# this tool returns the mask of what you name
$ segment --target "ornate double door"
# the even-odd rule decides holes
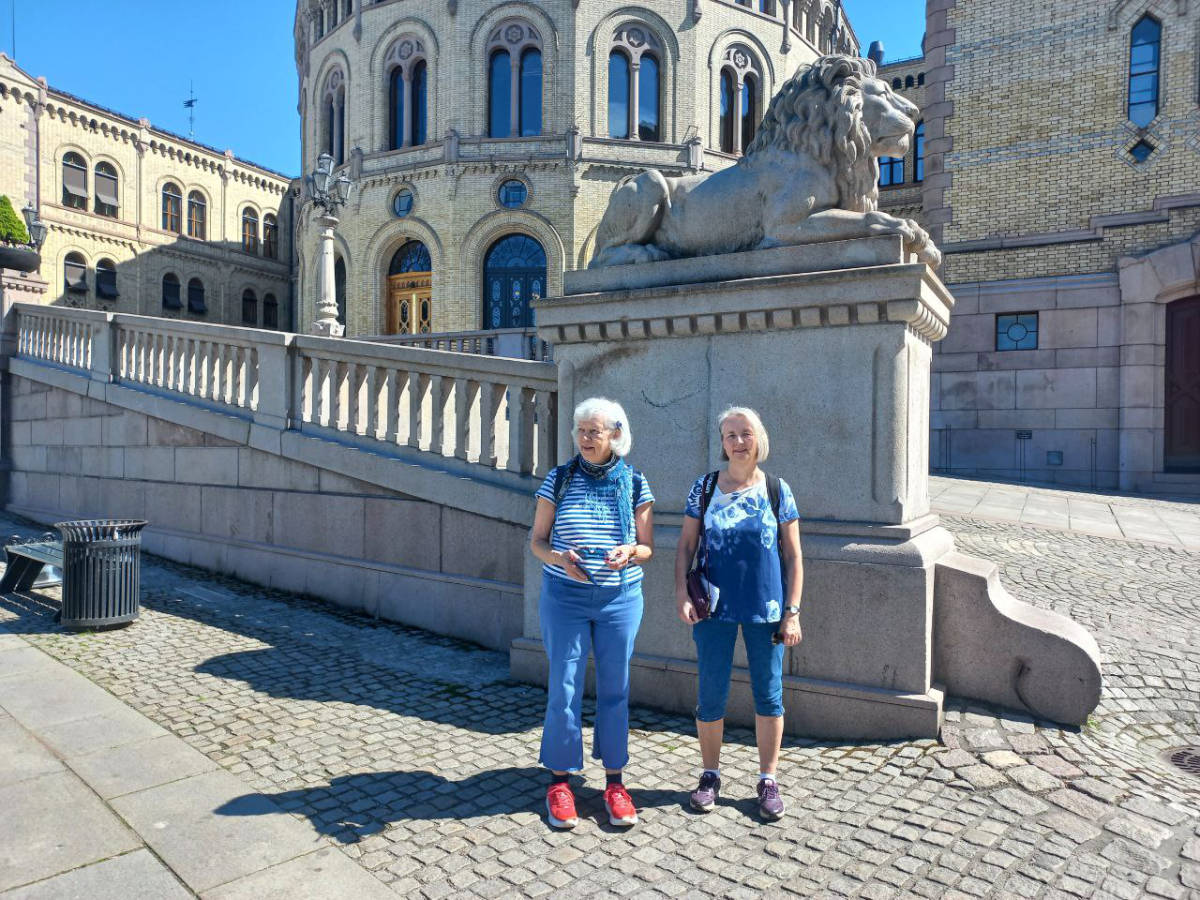
[[[484,294],[483,325],[485,329],[527,328],[533,325],[534,316],[531,303],[544,297],[546,278],[546,256],[543,248],[536,240],[524,235],[509,235],[496,242],[487,254],[484,275]]]
[[[410,272],[389,276],[385,326],[387,334],[431,333],[432,272]]]

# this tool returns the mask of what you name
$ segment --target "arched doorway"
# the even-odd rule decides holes
[[[544,248],[535,239],[523,234],[512,234],[501,238],[492,245],[485,258],[484,273],[484,329],[523,328],[532,326],[534,318],[531,303],[545,295],[547,260]]]
[[[385,334],[427,333],[431,332],[432,312],[432,266],[430,253],[423,243],[414,240],[406,243],[398,249],[391,259],[388,271],[388,286],[385,316]]]
[[[1166,309],[1166,327],[1164,468],[1170,472],[1200,472],[1200,296],[1171,302]]]

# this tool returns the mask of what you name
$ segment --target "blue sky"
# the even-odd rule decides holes
[[[188,135],[188,117],[183,105],[192,81],[197,99],[195,137],[199,141],[292,176],[299,173],[299,120],[296,111],[296,83],[292,37],[294,0],[206,0],[202,2],[160,2],[149,0],[0,0],[0,49],[12,56],[14,3],[17,63],[33,76],[44,76],[52,86],[132,117],[146,117],[157,127]],[[890,60],[919,54],[924,24],[924,0],[843,0],[864,50],[874,39],[883,40]],[[82,29],[65,38],[63,24],[76,21]],[[131,45],[139,48],[131,61],[122,50]]]

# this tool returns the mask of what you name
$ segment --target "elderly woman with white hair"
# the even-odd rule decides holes
[[[755,711],[760,774],[757,790],[760,817],[777,821],[786,811],[775,777],[783,732],[782,671],[784,648],[800,642],[799,614],[802,590],[802,565],[797,508],[788,483],[759,469],[769,452],[769,437],[756,411],[743,407],[730,407],[719,416],[717,424],[726,468],[697,478],[688,497],[675,564],[676,599],[679,617],[692,627],[698,661],[698,699],[696,719],[703,766],[698,788],[691,795],[691,806],[704,813],[714,808],[721,786],[719,765],[726,703],[730,687],[734,651],[739,629],[747,654]],[[689,594],[688,582],[694,559],[698,575]]]
[[[592,757],[601,760],[606,770],[605,806],[612,825],[635,825],[638,815],[621,777],[628,760],[629,665],[643,609],[641,564],[652,557],[652,495],[645,478],[623,460],[632,445],[628,415],[618,403],[602,398],[589,398],[574,410],[574,436],[578,452],[570,461],[550,471],[537,493],[537,505],[531,540],[531,552],[544,563],[540,599],[541,632],[549,663],[547,706],[539,761],[553,772],[546,799],[549,822],[554,828],[572,828],[578,820],[568,775],[584,769],[581,708],[589,651],[595,655],[596,708]]]

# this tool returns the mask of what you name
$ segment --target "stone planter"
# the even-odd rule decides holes
[[[38,251],[29,246],[0,244],[0,269],[10,269],[22,272],[30,272],[38,269],[40,265],[40,255]]]

